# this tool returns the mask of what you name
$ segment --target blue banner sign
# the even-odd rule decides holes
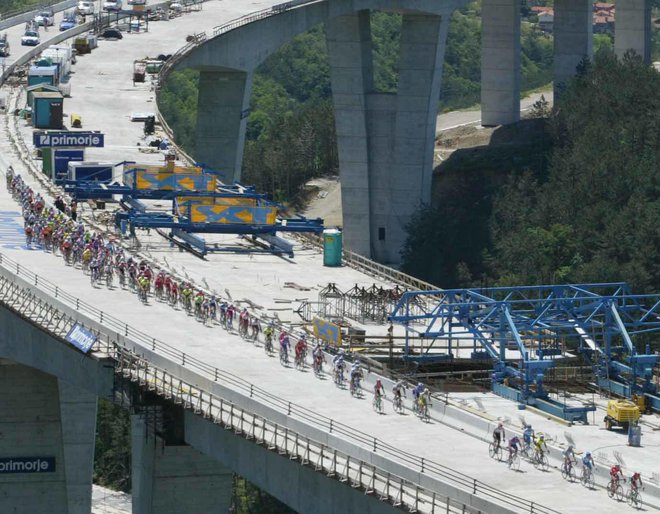
[[[76,323],[65,337],[68,342],[85,353],[89,351],[97,339],[96,335],[78,323]]]
[[[55,457],[10,457],[8,458],[0,458],[0,474],[34,473],[51,473],[56,472]]]
[[[104,134],[96,132],[56,132],[51,131],[47,132],[33,132],[33,143],[36,148],[40,148],[44,147],[55,148],[88,147],[104,147]]]

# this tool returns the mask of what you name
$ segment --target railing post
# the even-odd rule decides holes
[[[156,340],[154,337],[152,340],[152,351],[156,351]]]
[[[330,419],[330,421],[329,432],[332,433],[333,427],[333,419]]]
[[[129,325],[125,324],[125,336],[128,336],[128,326]]]
[[[55,297],[57,298],[59,293],[59,289],[57,285],[55,288]]]
[[[376,452],[377,450],[377,440],[378,439],[374,438],[373,443],[373,451]]]
[[[253,386],[254,388],[253,384],[250,384],[250,398],[254,397],[253,396]]]
[[[100,323],[103,323],[103,313],[101,310],[100,314],[99,319],[100,317]]]
[[[421,473],[424,473],[425,469],[424,468],[424,458],[421,458]]]
[[[288,410],[287,415],[291,416],[291,402],[288,402]]]
[[[79,310],[79,298],[77,298],[76,301],[76,310]]]
[[[473,479],[473,494],[477,494],[477,480],[475,479]]]
[[[185,365],[186,354],[184,352],[182,355],[182,365],[186,366]]]
[[[216,367],[214,370],[214,381],[218,381],[218,370]]]

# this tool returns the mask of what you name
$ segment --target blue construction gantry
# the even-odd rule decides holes
[[[238,184],[225,185],[220,182],[216,173],[197,166],[184,168],[171,165],[171,170],[153,165],[138,165],[132,162],[117,164],[125,167],[122,181],[99,181],[88,175],[84,180],[65,180],[63,184],[64,190],[77,200],[104,198],[119,196],[125,211],[117,213],[115,221],[122,233],[134,233],[135,228],[159,228],[170,229],[170,237],[195,250],[203,255],[210,251],[227,251],[226,247],[207,245],[204,239],[196,235],[201,233],[232,234],[259,236],[265,243],[264,247],[270,252],[283,253],[293,256],[292,244],[277,236],[276,232],[323,232],[323,219],[310,219],[300,216],[281,218],[277,214],[282,207],[268,199],[267,195],[256,192],[255,187]],[[171,212],[150,209],[143,200],[172,200]]]
[[[405,359],[421,361],[452,358],[458,340],[471,340],[473,345],[472,358],[488,358],[493,362],[492,387],[494,392],[523,404],[529,404],[566,419],[586,421],[586,412],[594,408],[568,407],[550,399],[543,386],[543,374],[562,357],[562,348],[584,354],[593,365],[599,385],[620,396],[644,395],[653,409],[660,410],[660,398],[654,369],[660,362],[660,354],[651,352],[651,344],[660,340],[660,295],[633,295],[626,283],[600,283],[425,291],[412,291],[404,293],[390,316],[391,321],[402,325],[406,328]],[[422,355],[411,352],[410,338],[422,339],[428,343]],[[436,341],[446,342],[448,350],[444,355],[434,354],[433,347]]]

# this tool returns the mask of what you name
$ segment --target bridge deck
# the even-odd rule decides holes
[[[368,433],[403,450],[449,466],[499,488],[568,513],[589,512],[596,504],[600,513],[620,512],[621,506],[608,500],[603,490],[589,491],[576,484],[569,487],[556,470],[542,474],[524,463],[519,473],[509,472],[504,464],[493,461],[487,455],[486,444],[460,428],[453,428],[437,421],[422,423],[411,415],[394,415],[389,402],[383,415],[376,414],[371,407],[369,394],[364,400],[350,399],[347,391],[338,389],[330,380],[318,380],[313,374],[282,367],[276,358],[267,358],[262,349],[218,328],[204,327],[185,314],[153,300],[145,307],[139,303],[136,296],[120,289],[92,288],[86,275],[63,264],[62,259],[40,251],[23,249],[18,207],[0,185],[0,209],[4,214],[0,243],[3,253],[104,311],[205,362],[238,375],[284,399],[292,401]],[[147,87],[131,88],[130,78],[133,59],[160,53],[171,53],[182,44],[186,34],[215,25],[271,3],[257,2],[248,5],[226,1],[206,3],[202,12],[189,14],[173,22],[151,24],[149,33],[127,37],[121,42],[102,42],[95,52],[79,61],[73,81],[75,95],[65,110],[82,114],[85,128],[103,130],[110,145],[103,150],[88,150],[88,159],[118,161],[126,159],[148,160],[135,146],[143,126],[126,121],[129,112],[154,110],[148,102],[153,95]],[[371,284],[374,280],[349,268],[323,269],[318,251],[312,249],[300,250],[293,262],[269,256],[214,255],[207,262],[172,250],[162,243],[149,250],[153,256],[198,279],[205,278],[211,288],[220,291],[228,289],[235,299],[249,298],[254,303],[273,308],[276,298],[299,298],[312,294],[282,287],[287,280],[313,287],[332,281],[351,287],[355,282]],[[12,161],[18,172],[23,168],[19,162]],[[161,157],[152,157],[151,162],[157,162]],[[31,130],[23,128],[26,138]],[[9,150],[3,141],[2,151]]]

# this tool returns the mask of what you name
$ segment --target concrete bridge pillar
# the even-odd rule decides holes
[[[213,514],[228,513],[232,501],[233,473],[215,460],[203,454],[182,442],[167,440],[155,435],[153,427],[148,424],[144,414],[131,415],[132,441],[132,478],[133,514]]]
[[[628,50],[632,49],[642,57],[645,63],[650,64],[651,60],[651,37],[652,33],[651,22],[651,0],[623,0],[616,3],[615,30],[615,39],[614,43],[616,55],[621,58]]]
[[[199,79],[195,158],[198,162],[206,165],[222,173],[222,181],[229,184],[240,179],[243,153],[252,79],[252,73],[233,70],[201,70]]]
[[[520,0],[482,0],[481,70],[481,106],[482,126],[492,126],[517,122],[520,117],[520,78],[521,74],[520,61],[521,48],[520,37]]]
[[[88,514],[91,510],[92,477],[96,413],[96,398],[38,370],[3,360],[0,364],[0,479],[0,510],[4,513],[50,514],[54,512],[66,514]]]
[[[554,99],[558,98],[570,78],[575,75],[577,66],[586,57],[591,59],[593,44],[593,25],[592,16],[593,8],[591,0],[555,0],[554,7],[554,21],[553,25],[554,37]]]
[[[337,17],[326,22],[326,29],[336,123],[342,190],[342,205],[345,229],[344,240],[349,249],[383,262],[399,263],[401,249],[405,241],[405,225],[418,207],[430,200],[437,105],[439,100],[445,44],[450,17],[421,14],[403,14],[398,89],[396,95],[374,92],[370,19],[369,10]]]

